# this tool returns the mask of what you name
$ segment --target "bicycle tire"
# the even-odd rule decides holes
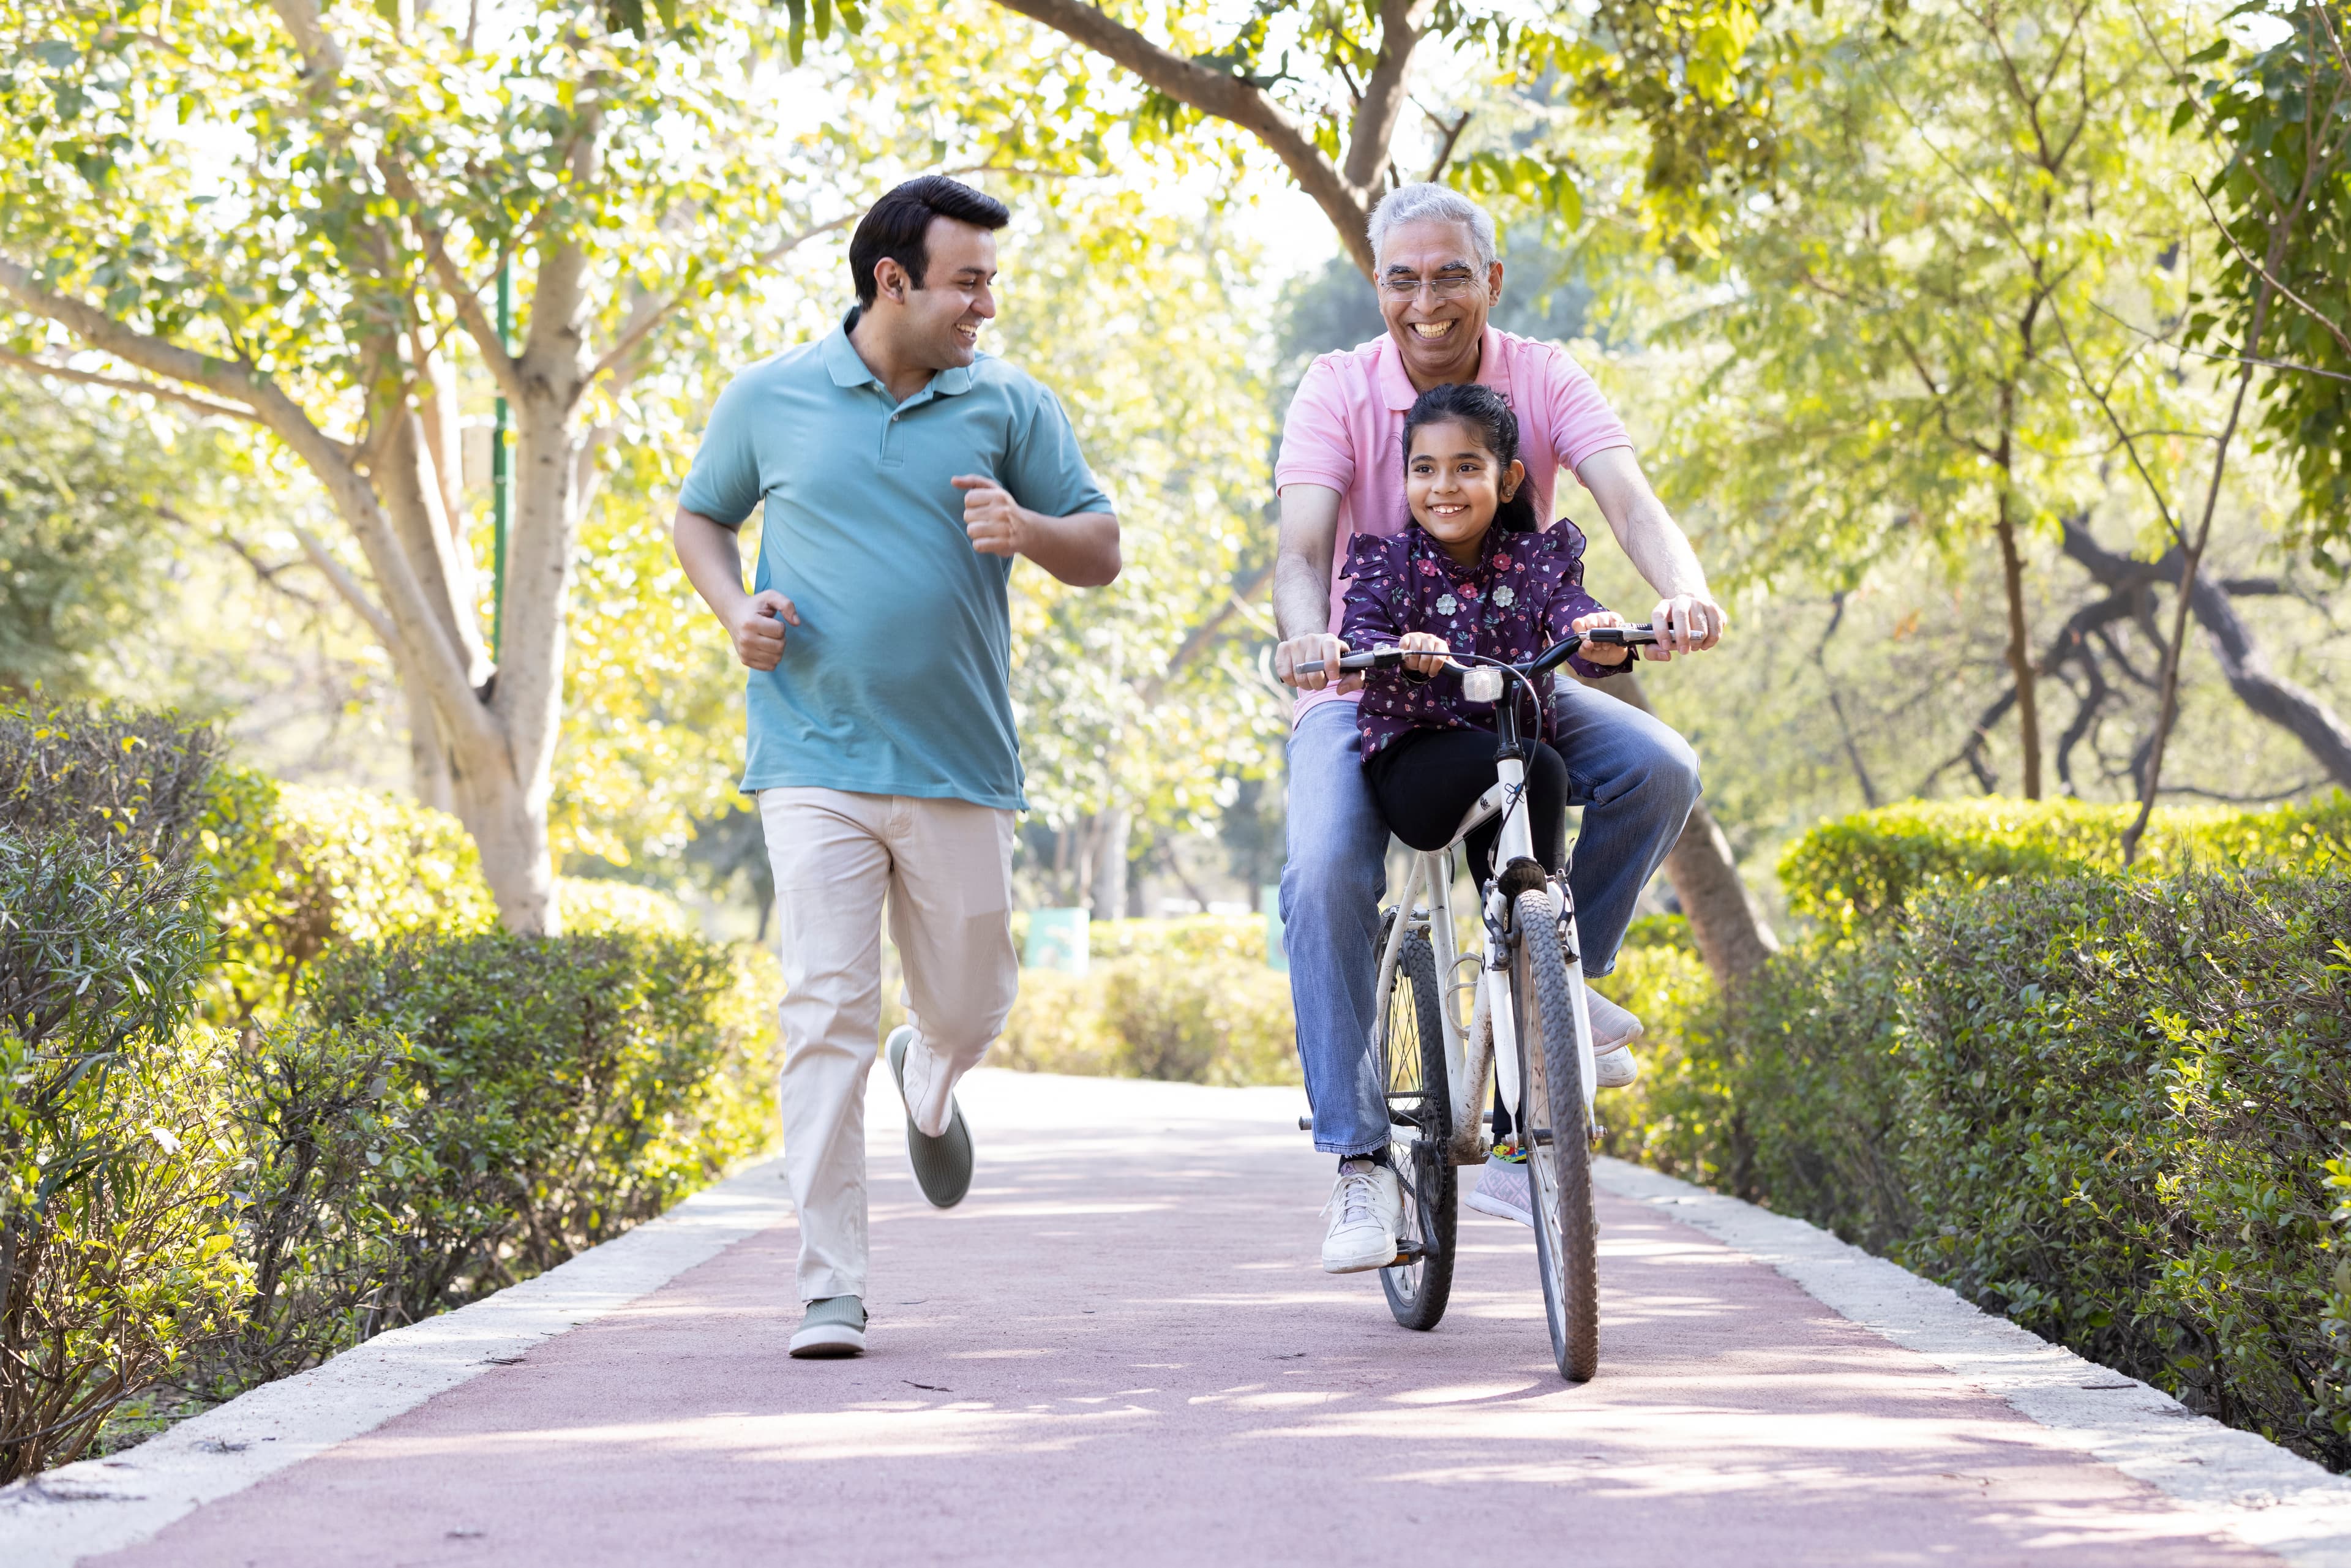
[[[1393,1316],[1401,1326],[1424,1332],[1437,1327],[1447,1309],[1453,1278],[1458,1219],[1458,1176],[1450,1157],[1451,1124],[1448,1079],[1433,946],[1426,934],[1412,933],[1402,943],[1385,1006],[1387,1060],[1382,1062],[1393,1132],[1410,1134],[1404,1142],[1391,1142],[1391,1157],[1405,1195],[1405,1236],[1417,1236],[1420,1248],[1410,1262],[1380,1270],[1381,1282]],[[1382,950],[1397,912],[1391,910],[1382,924]]]
[[[1536,1135],[1525,1135],[1539,1265],[1557,1369],[1566,1380],[1579,1384],[1593,1377],[1598,1365],[1597,1227],[1591,1180],[1592,1140],[1582,1085],[1583,1055],[1570,984],[1579,982],[1570,973],[1548,894],[1534,889],[1519,895],[1512,979],[1524,1110]]]

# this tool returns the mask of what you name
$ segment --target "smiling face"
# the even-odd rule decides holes
[[[1452,559],[1464,565],[1474,563],[1501,502],[1510,498],[1525,479],[1523,465],[1515,460],[1504,466],[1468,427],[1449,420],[1437,420],[1416,429],[1406,467],[1407,501],[1414,519],[1440,542]]]
[[[935,216],[925,233],[928,268],[923,287],[916,287],[894,261],[885,258],[876,266],[876,317],[889,320],[890,348],[904,363],[935,371],[973,363],[981,325],[997,315],[991,289],[997,272],[996,237],[990,231],[945,216]]]
[[[1472,231],[1467,222],[1430,219],[1400,225],[1384,235],[1379,257],[1377,284],[1383,315],[1415,390],[1476,380],[1489,312],[1500,298],[1502,264],[1480,265]]]

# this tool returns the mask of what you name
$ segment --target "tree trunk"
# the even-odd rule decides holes
[[[404,676],[400,680],[408,718],[412,788],[419,802],[431,809],[454,813],[455,810],[455,784],[448,750],[428,697],[414,681]]]
[[[1111,920],[1125,918],[1128,912],[1129,862],[1132,831],[1132,814],[1123,807],[1112,807],[1099,820],[1091,890],[1092,919]]]
[[[2022,765],[2024,799],[2038,800],[2043,798],[2041,740],[2037,704],[2036,674],[2029,636],[2022,578],[2023,570],[2017,542],[2011,492],[2004,476],[1999,490],[1997,524],[2008,624],[2007,659],[2015,683]]]
[[[1698,951],[1720,987],[1731,988],[1761,967],[1781,946],[1740,877],[1725,836],[1702,800],[1694,804],[1682,834],[1662,866],[1688,920]],[[1656,716],[1635,673],[1591,683],[1597,689]]]

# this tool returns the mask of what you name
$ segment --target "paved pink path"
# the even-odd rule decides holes
[[[1287,1095],[981,1075],[966,1091],[983,1162],[971,1198],[947,1216],[922,1206],[893,1141],[876,1138],[872,1350],[861,1362],[790,1362],[789,1228],[756,1236],[624,1311],[581,1328],[102,1562],[151,1564],[692,1564],[1372,1563],[1374,1559],[1579,1563],[2053,1563],[2155,1568],[2273,1561],[2192,1529],[2151,1490],[2081,1457],[2002,1404],[1832,1313],[1779,1275],[1639,1205],[1604,1200],[1604,1375],[1570,1388],[1551,1369],[1526,1230],[1464,1210],[1462,1268],[1447,1320],[1429,1335],[1395,1328],[1372,1276],[1325,1278],[1312,1264],[1328,1173],[1294,1130]]]

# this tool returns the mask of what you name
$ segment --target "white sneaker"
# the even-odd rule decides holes
[[[1585,988],[1594,1044],[1595,1085],[1599,1090],[1628,1087],[1638,1080],[1638,1065],[1629,1047],[1644,1032],[1642,1020],[1586,985]]]
[[[1404,1220],[1400,1185],[1393,1169],[1360,1157],[1344,1161],[1324,1212],[1332,1216],[1321,1255],[1325,1272],[1344,1273],[1374,1270],[1393,1265],[1398,1255],[1398,1235]]]
[[[1630,1086],[1637,1081],[1639,1071],[1637,1061],[1629,1047],[1619,1045],[1612,1050],[1594,1052],[1595,1087],[1600,1090],[1620,1089]]]

